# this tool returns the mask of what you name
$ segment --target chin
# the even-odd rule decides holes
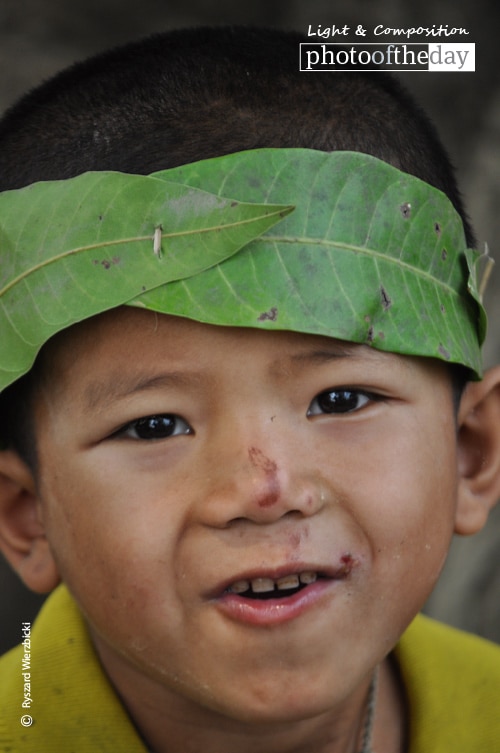
[[[237,721],[255,726],[262,725],[278,725],[310,719],[328,711],[332,704],[332,694],[314,692],[308,682],[294,683],[293,693],[289,687],[272,691],[261,688],[253,693],[241,694],[238,699],[232,698],[231,708],[225,710],[225,714]]]

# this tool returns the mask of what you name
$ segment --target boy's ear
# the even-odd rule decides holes
[[[35,592],[46,593],[54,589],[60,579],[39,515],[39,503],[33,474],[25,462],[13,450],[0,451],[0,549],[9,563],[28,587]]]
[[[500,366],[487,371],[482,381],[469,383],[464,391],[458,413],[458,465],[459,475],[458,498],[455,522],[455,532],[462,535],[474,534],[483,527],[490,511],[500,497]]]

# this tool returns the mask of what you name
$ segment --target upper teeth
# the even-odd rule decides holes
[[[250,580],[240,580],[235,582],[231,585],[229,590],[234,593],[240,594],[250,589],[255,593],[264,593],[276,590],[287,590],[297,588],[300,584],[307,585],[315,582],[317,578],[317,573],[310,571],[306,571],[299,574],[291,574],[275,580],[270,578],[257,578]]]

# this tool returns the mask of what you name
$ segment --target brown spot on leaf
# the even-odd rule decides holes
[[[95,265],[99,265],[100,264],[104,269],[108,270],[113,265],[119,264],[121,260],[121,257],[114,257],[110,260],[106,259],[98,260],[93,260],[93,264]]]
[[[411,215],[411,204],[407,202],[406,202],[401,205],[400,206],[400,210],[402,215],[404,219],[408,219]]]
[[[373,342],[374,338],[374,330],[373,326],[370,326],[367,333],[367,342],[369,343]]]
[[[439,222],[435,222],[434,225],[434,230],[439,237],[441,234],[441,226]]]
[[[443,247],[441,254],[442,261],[446,261],[448,253],[446,249],[444,248]]]
[[[392,305],[392,301],[387,292],[383,286],[382,287],[381,285],[380,290],[382,305],[383,309],[386,310]]]
[[[447,350],[442,344],[440,344],[438,350],[440,356],[446,360],[450,360],[451,359],[451,355]]]
[[[268,311],[264,312],[258,317],[258,321],[276,321],[278,317],[278,311],[277,307],[271,307]]]

